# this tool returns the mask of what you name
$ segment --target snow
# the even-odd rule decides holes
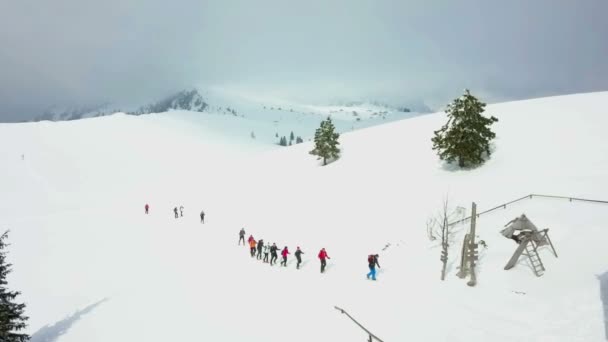
[[[444,113],[416,117],[341,135],[342,158],[324,167],[310,154],[310,142],[278,149],[259,139],[249,139],[249,128],[233,124],[235,117],[178,112],[141,116],[116,115],[86,120],[52,123],[0,124],[0,229],[11,229],[9,261],[15,265],[8,284],[21,291],[30,318],[28,331],[61,342],[90,341],[176,341],[180,340],[271,341],[341,341],[366,339],[364,332],[333,306],[342,307],[384,341],[522,341],[602,341],[606,339],[605,275],[608,270],[607,230],[608,205],[555,199],[529,198],[482,216],[477,221],[477,234],[489,247],[481,250],[474,289],[456,276],[462,238],[469,225],[458,225],[450,247],[447,280],[441,283],[438,245],[427,240],[425,221],[439,209],[446,194],[452,207],[469,207],[474,200],[481,211],[532,193],[607,200],[608,144],[604,132],[608,119],[603,108],[608,96],[605,92],[488,105],[486,114],[498,117],[492,157],[481,167],[465,171],[441,163],[431,149],[431,134],[447,120]],[[511,271],[502,270],[517,245],[499,234],[505,223],[524,213],[541,229],[548,228],[559,257],[543,246],[539,251],[547,272],[537,279],[523,258]],[[258,239],[304,250],[304,268],[296,271],[293,253],[287,268],[271,267],[249,257],[247,248],[237,245],[240,227]],[[367,254],[378,252],[380,265],[377,282],[365,280]],[[331,258],[326,274],[320,274],[317,253],[324,246]],[[172,207],[185,206],[184,218],[173,219]],[[200,224],[198,214],[204,209],[206,224]],[[150,203],[150,215],[144,215],[144,203]]]

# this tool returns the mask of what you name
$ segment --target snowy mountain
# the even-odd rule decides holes
[[[133,115],[155,114],[169,112],[175,117],[218,130],[214,132],[239,141],[243,138],[252,139],[269,144],[278,144],[282,137],[289,138],[293,131],[294,139],[288,142],[294,145],[297,137],[303,140],[311,139],[320,122],[328,116],[332,116],[338,131],[343,133],[384,123],[417,116],[427,113],[414,111],[407,108],[396,108],[378,103],[362,102],[328,106],[301,104],[278,100],[269,101],[247,98],[239,95],[216,89],[202,91],[192,89],[179,92],[157,102],[131,109],[106,103],[98,106],[70,108],[53,108],[33,121],[66,121],[112,115],[118,113]]]
[[[120,112],[133,115],[137,115],[166,112],[173,110],[183,110],[197,112],[204,112],[208,105],[200,94],[195,88],[188,90],[183,90],[154,103],[141,106],[134,109],[122,108],[124,106],[113,105],[109,103],[104,103],[99,105],[75,107],[52,107],[47,110],[41,115],[33,120],[33,122],[42,121],[66,121],[111,115]]]
[[[112,109],[110,103],[104,103],[99,105],[87,106],[64,107],[54,106],[49,108],[42,114],[33,120],[31,121],[65,121],[96,117],[107,115],[119,111],[115,109]]]
[[[608,299],[608,204],[574,200],[570,197],[608,200],[608,141],[604,131],[608,121],[604,108],[608,91],[488,105],[486,114],[498,117],[492,157],[481,167],[464,171],[442,163],[431,149],[431,136],[447,120],[444,112],[420,116],[379,125],[341,135],[342,158],[324,167],[309,153],[310,141],[283,149],[243,134],[237,120],[268,127],[255,117],[273,113],[287,129],[286,119],[322,117],[330,108],[288,107],[275,103],[262,104],[251,116],[201,115],[188,111],[137,116],[120,114],[87,120],[52,123],[0,124],[0,228],[11,230],[8,260],[13,266],[8,285],[23,293],[17,299],[26,302],[32,342],[129,341],[364,341],[368,335],[333,306],[341,307],[383,341],[605,341],[607,335]],[[467,280],[457,277],[464,234],[469,228],[468,222],[456,225],[451,236],[446,281],[440,281],[440,247],[428,238],[426,225],[448,195],[450,211],[465,208],[459,215],[468,215],[473,201],[479,212],[499,207],[476,218],[477,242],[483,239],[476,268],[477,286],[467,287]],[[500,234],[505,224],[523,213],[549,234],[558,257],[545,245],[537,250],[547,271],[537,278],[524,257],[509,271],[503,269],[518,245]],[[237,243],[241,227],[256,238],[290,247],[287,267],[272,266],[250,257],[247,248]],[[378,281],[366,280],[369,253],[380,254]],[[324,247],[330,256],[327,272],[320,274],[317,253]],[[527,198],[512,204],[506,203],[531,193],[567,196],[562,198]],[[304,252],[302,269],[296,269],[293,254],[298,245]],[[229,105],[239,114],[249,107],[245,102]],[[184,205],[183,217],[174,218],[172,208]],[[206,213],[204,225],[198,219],[201,209]],[[150,215],[143,214],[145,203],[150,203]]]
[[[145,114],[167,112],[173,110],[183,110],[197,112],[204,112],[208,105],[198,91],[194,89],[190,90],[185,90],[177,93],[156,103],[144,106],[133,113],[138,115]]]

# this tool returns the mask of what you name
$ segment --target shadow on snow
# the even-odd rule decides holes
[[[105,298],[80,310],[58,322],[52,325],[47,325],[43,327],[34,333],[31,337],[29,341],[32,342],[52,342],[56,341],[59,337],[67,332],[72,326],[75,323],[84,315],[94,310],[98,306],[104,302],[108,300],[108,298]]]

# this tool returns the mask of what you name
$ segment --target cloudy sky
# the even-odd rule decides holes
[[[490,102],[566,93],[608,90],[608,0],[399,0],[216,0],[0,0],[0,121],[24,119],[52,105],[81,105],[107,101],[126,104],[146,101],[189,86],[219,86],[265,97],[277,97],[307,102],[368,98],[397,102],[421,99],[434,107],[440,106],[468,87]]]

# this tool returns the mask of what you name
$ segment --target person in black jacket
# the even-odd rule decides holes
[[[294,254],[297,260],[297,263],[296,268],[299,269],[299,267],[302,261],[301,258],[301,254],[304,254],[304,251],[303,253],[298,245],[296,252]]]
[[[270,263],[271,266],[275,263],[278,257],[277,253],[278,249],[278,248],[276,245],[276,243],[272,243],[274,244],[270,247],[270,252],[271,256]]]
[[[245,241],[244,236],[245,236],[245,232],[244,228],[242,228],[239,233],[239,246],[242,240],[243,244],[244,245],[245,245]]]
[[[372,280],[376,280],[376,272],[375,268],[377,265],[379,269],[380,267],[380,266],[378,262],[378,254],[373,254],[368,256],[368,264],[370,271],[367,275],[367,279],[369,279],[371,275]]]
[[[262,259],[262,252],[264,244],[263,239],[261,239],[258,241],[257,248],[257,259],[260,260]]]

